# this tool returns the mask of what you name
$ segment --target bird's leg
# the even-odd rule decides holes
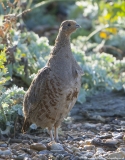
[[[51,141],[55,141],[54,140],[52,129],[50,129],[48,128],[51,140]]]
[[[54,127],[55,131],[54,129],[55,133],[54,131],[55,135],[54,133],[55,141],[58,142],[59,142],[58,133],[58,128],[59,127],[55,126]]]

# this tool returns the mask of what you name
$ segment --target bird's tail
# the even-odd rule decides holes
[[[31,123],[29,119],[30,118],[26,118],[25,117],[24,122],[22,129],[22,132],[25,133],[28,129],[31,124]]]

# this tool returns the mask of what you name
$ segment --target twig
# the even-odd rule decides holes
[[[22,16],[22,15],[31,11],[31,9],[28,9],[24,11],[16,16],[18,18]]]

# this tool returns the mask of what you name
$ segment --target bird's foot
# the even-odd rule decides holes
[[[55,138],[55,142],[57,143],[61,143],[62,142],[58,139],[60,138]]]

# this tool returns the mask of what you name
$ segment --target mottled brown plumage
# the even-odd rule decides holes
[[[52,132],[52,129],[54,126],[55,130],[55,140],[58,140],[58,127],[69,112],[71,110],[75,103],[81,86],[81,75],[83,74],[82,70],[74,58],[72,52],[71,53],[70,41],[70,37],[71,33],[75,31],[80,26],[74,21],[70,20],[66,20],[61,24],[58,35],[55,42],[55,45],[51,53],[50,52],[50,57],[45,67],[40,70],[32,82],[24,98],[24,105],[23,110],[25,118],[25,121],[23,129],[25,131],[30,123],[31,122],[43,128],[48,127],[50,134],[51,140],[54,140]]]

